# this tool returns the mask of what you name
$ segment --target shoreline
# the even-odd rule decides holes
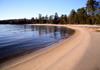
[[[68,37],[63,38],[58,40],[58,41],[52,43],[45,46],[42,46],[26,52],[24,53],[19,55],[13,56],[13,57],[8,57],[9,58],[3,59],[0,62],[1,66],[4,63],[11,61],[21,57],[30,54],[30,53],[34,53],[34,54],[41,51],[41,50],[47,49],[47,48],[50,48],[51,46],[54,46],[56,44],[60,42],[63,40],[67,39]],[[47,25],[44,25],[44,26],[47,26]],[[74,32],[71,35],[74,34]],[[42,25],[40,25],[41,27]],[[31,25],[32,25],[32,24]],[[38,25],[39,25],[39,24]],[[50,25],[51,26],[51,25]],[[70,37],[70,36],[69,36]]]
[[[68,38],[62,39],[59,41],[55,43],[54,43],[51,45],[44,47],[42,47],[42,48],[27,54],[16,57],[6,61],[7,62],[4,62],[0,64],[0,68],[5,65],[13,62],[18,61],[21,59],[22,61],[23,58],[27,58],[27,56],[34,55],[41,52],[46,50],[50,48],[51,47],[56,45],[64,40],[65,40],[70,37],[66,37]],[[27,25],[39,25],[43,26],[41,25],[46,26],[57,26],[66,27],[65,25],[61,25],[51,24],[24,24]],[[74,35],[75,31],[74,29],[74,33],[70,36]],[[68,28],[69,27],[67,27],[67,28]],[[70,27],[70,29],[71,29],[71,28]],[[73,30],[73,29],[72,28],[72,30]]]
[[[100,59],[100,50],[99,45],[100,47],[99,43],[100,41],[99,39],[95,39],[97,38],[95,37],[100,38],[100,33],[91,31],[89,30],[78,27],[73,26],[69,25],[55,25],[57,26],[62,26],[74,29],[75,31],[75,33],[70,37],[60,42],[55,45],[54,45],[51,47],[36,53],[33,56],[33,53],[32,53],[28,55],[22,56],[21,58],[7,62],[1,65],[0,66],[1,70],[6,70],[4,69],[9,70],[95,70],[100,69],[100,68],[99,64],[100,65],[99,61],[100,63],[99,57]],[[54,26],[54,24],[48,24],[53,26]],[[48,25],[47,23],[46,25]]]

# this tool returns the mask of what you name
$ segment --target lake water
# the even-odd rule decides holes
[[[70,37],[74,32],[75,31],[64,27],[54,26],[46,26],[30,25],[17,25],[5,24],[7,25],[0,24],[0,63],[1,63],[10,59],[23,55],[33,52],[39,49],[43,48],[47,46],[49,46],[60,41],[61,40],[67,37]]]

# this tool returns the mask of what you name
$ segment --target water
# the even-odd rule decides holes
[[[53,44],[56,43],[65,38],[70,36],[75,32],[72,30],[64,27],[54,26],[46,26],[30,25],[17,25],[5,24],[7,25],[0,24],[0,63],[4,62],[10,59],[23,55],[33,52],[37,50]]]

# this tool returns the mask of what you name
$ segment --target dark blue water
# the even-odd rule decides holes
[[[7,60],[23,55],[33,52],[37,50],[53,44],[58,42],[63,39],[72,35],[75,32],[72,30],[64,27],[54,26],[46,26],[30,25],[15,25],[5,24],[7,25],[0,24],[0,63],[1,63]]]

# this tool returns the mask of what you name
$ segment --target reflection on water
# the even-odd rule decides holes
[[[21,55],[23,55],[37,50],[47,46],[55,43],[63,39],[64,38],[68,37],[74,33],[74,30],[69,29],[64,27],[54,26],[46,26],[30,25],[0,25],[0,63],[1,63],[12,58],[17,57]]]

